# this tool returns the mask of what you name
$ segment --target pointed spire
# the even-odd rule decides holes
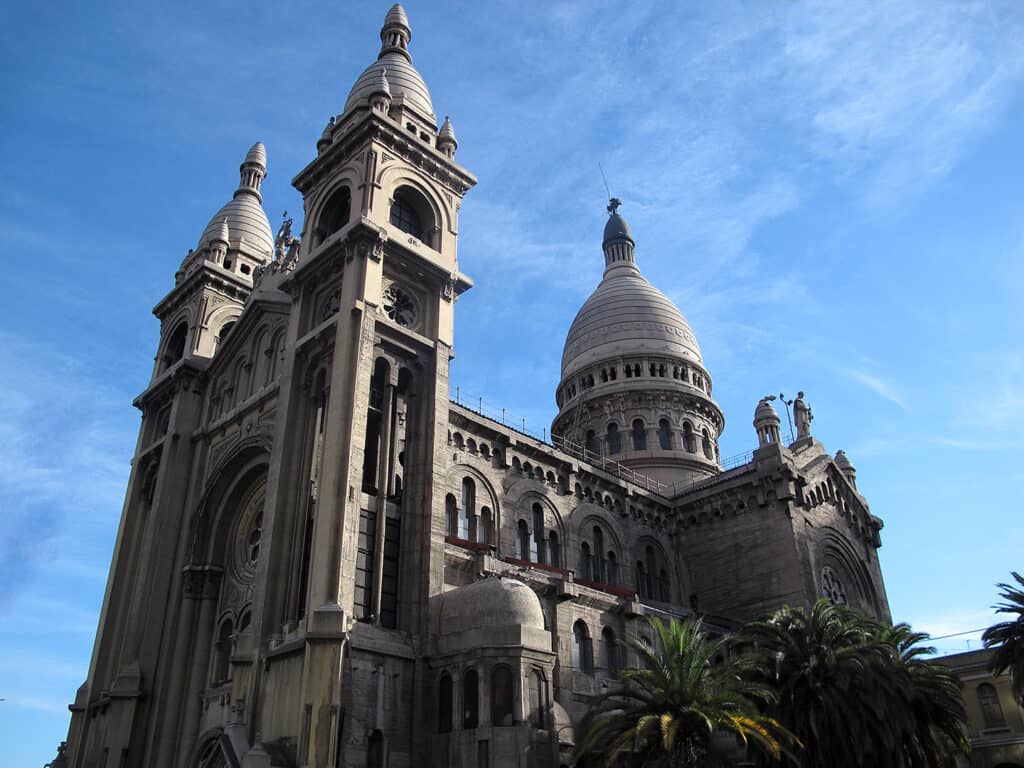
[[[621,200],[612,197],[607,207],[609,218],[604,229],[603,246],[606,264],[606,275],[610,269],[618,267],[627,267],[635,271],[635,244],[628,224],[618,212],[618,208],[622,205]]]
[[[266,149],[262,142],[256,142],[250,149],[240,167],[240,185],[234,196],[247,193],[255,195],[258,200],[262,200],[260,189],[262,182],[266,175],[267,165]]]
[[[453,158],[458,145],[453,126],[449,117],[446,115],[444,121],[439,131],[437,143],[437,148],[450,158]]]
[[[386,16],[380,35],[382,43],[379,59],[390,53],[399,53],[411,62],[412,58],[408,51],[409,43],[411,39],[411,30],[406,13],[401,5],[396,3],[391,8]]]

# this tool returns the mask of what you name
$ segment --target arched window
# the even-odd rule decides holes
[[[644,422],[640,419],[635,419],[632,423],[632,435],[633,449],[637,451],[646,450],[646,430]]]
[[[609,627],[603,627],[601,634],[601,644],[600,667],[608,676],[613,677],[617,675],[618,669],[618,647],[614,631]]]
[[[662,450],[670,450],[672,446],[671,428],[668,419],[661,419],[658,423],[658,433],[659,445]]]
[[[453,695],[453,689],[452,678],[446,672],[440,677],[439,688],[438,711],[438,729],[439,733],[449,733],[452,729]]]
[[[705,456],[710,459],[714,459],[714,454],[712,444],[708,430],[705,427],[702,431],[702,446]]]
[[[517,524],[518,550],[519,559],[525,561],[530,561],[531,540],[529,527],[525,520],[519,520]]]
[[[593,580],[593,575],[592,565],[593,566],[591,549],[589,543],[582,541],[580,552],[580,564],[579,562],[580,577],[587,580]]]
[[[546,553],[543,509],[539,503],[533,503],[532,509],[533,535],[531,541],[531,560],[535,562],[542,563],[546,562]]]
[[[459,509],[455,497],[451,494],[447,494],[445,499],[446,509],[446,534],[449,536],[458,536],[459,524]]]
[[[348,187],[341,187],[333,193],[324,206],[314,233],[315,245],[319,245],[332,235],[337,232],[349,221],[351,213],[351,194]]]
[[[683,441],[685,450],[692,453],[696,451],[696,446],[695,437],[691,423],[687,421],[684,421],[683,426]]]
[[[366,768],[384,768],[385,764],[385,754],[383,733],[379,729],[375,729],[371,734],[368,741],[367,747]]]
[[[230,680],[230,660],[233,638],[233,625],[231,619],[225,619],[220,627],[215,645],[215,660],[212,678],[212,684],[218,684]]]
[[[391,207],[389,219],[390,223],[402,231],[415,237],[428,245],[433,246],[430,240],[430,233],[425,225],[429,224],[429,208],[419,195],[408,188],[402,188],[396,191]]]
[[[557,533],[552,529],[548,534],[548,563],[555,567],[560,567],[561,563],[560,550],[560,543]]]
[[[593,659],[591,642],[589,630],[584,620],[577,620],[573,626],[573,640],[571,660],[573,668],[588,673],[593,672]]]
[[[533,728],[542,729],[546,728],[547,692],[546,682],[539,670],[532,670],[529,676],[530,721]]]
[[[594,552],[594,566],[593,571],[594,573],[593,580],[604,583],[606,579],[604,564],[604,538],[603,533],[600,527],[595,526],[593,530]]]
[[[607,570],[606,581],[607,584],[613,586],[617,585],[619,579],[617,557],[614,551],[609,550],[607,553],[606,572]]]
[[[599,455],[600,449],[595,431],[591,429],[586,430],[585,443],[585,451],[594,455]]]
[[[493,531],[493,515],[488,506],[482,506],[481,510],[479,528],[479,543],[490,545],[492,543]]]
[[[162,370],[166,370],[184,356],[188,333],[188,324],[182,321],[174,330],[168,340],[164,356]]]
[[[468,477],[463,479],[461,487],[461,500],[459,514],[459,531],[458,536],[463,539],[471,541],[475,539],[476,527],[475,498],[475,482]]]
[[[477,728],[479,722],[479,680],[477,670],[471,669],[466,671],[463,680],[463,709],[462,728],[467,729]]]
[[[657,599],[666,602],[670,602],[670,584],[668,574],[666,568],[661,568],[658,572],[656,595]]]
[[[224,324],[221,328],[216,338],[216,346],[217,348],[227,339],[235,324],[234,319]]]
[[[491,723],[495,726],[508,726],[514,724],[513,687],[513,678],[511,670],[507,666],[499,665],[494,667],[491,674]]]
[[[613,422],[608,424],[607,429],[608,450],[609,454],[614,455],[621,452],[621,437],[617,425]]]
[[[639,597],[644,598],[649,596],[647,573],[646,567],[642,561],[637,561],[636,566],[636,586]]]
[[[1005,720],[999,700],[997,691],[994,686],[988,683],[982,683],[977,687],[976,692],[979,705],[982,711],[985,727],[989,728],[1005,726]]]

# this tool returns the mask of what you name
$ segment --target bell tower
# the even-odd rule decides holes
[[[444,493],[441,474],[448,416],[449,364],[452,357],[454,300],[473,283],[459,271],[457,256],[458,214],[461,200],[477,179],[455,161],[457,143],[450,119],[439,128],[427,86],[413,65],[409,45],[412,35],[404,9],[395,4],[384,19],[379,56],[356,81],[340,114],[330,118],[317,143],[317,157],[292,180],[303,197],[304,219],[301,245],[292,257],[271,264],[271,283],[290,295],[293,303],[289,342],[294,350],[288,412],[308,421],[307,429],[288,429],[281,475],[298,477],[308,514],[300,586],[283,610],[303,628],[307,639],[302,697],[308,719],[300,733],[298,752],[300,765],[339,765],[340,712],[351,710],[341,671],[359,661],[375,669],[399,663],[368,649],[426,631],[429,596],[442,591],[444,564]],[[409,743],[382,746],[390,750],[411,751],[419,736],[412,732]],[[363,723],[368,731],[395,732],[383,723]],[[421,673],[410,664],[394,673],[414,678]]]

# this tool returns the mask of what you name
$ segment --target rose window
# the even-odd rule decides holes
[[[387,317],[403,327],[411,328],[415,326],[418,317],[416,303],[408,293],[396,284],[391,284],[384,290],[382,298],[382,308]]]
[[[836,572],[829,566],[825,566],[822,570],[821,577],[822,589],[825,597],[835,604],[844,605],[848,604],[846,592],[844,585]]]

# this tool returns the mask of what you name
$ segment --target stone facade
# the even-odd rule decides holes
[[[473,285],[456,259],[459,204],[476,179],[454,160],[458,144],[449,119],[438,128],[428,89],[411,63],[409,23],[397,5],[385,19],[380,56],[357,80],[341,115],[331,118],[316,145],[317,155],[293,180],[305,203],[301,238],[284,222],[275,238],[260,203],[267,151],[257,143],[242,162],[240,187],[184,259],[171,292],[155,307],[162,334],[151,384],[135,401],[143,417],[88,679],[77,694],[63,764],[77,768],[261,766],[513,766],[545,768],[568,763],[578,720],[593,697],[615,684],[616,670],[633,662],[619,646],[624,637],[647,642],[646,616],[701,614],[726,627],[786,604],[808,605],[822,594],[889,618],[877,556],[881,521],[871,515],[846,455],[831,456],[809,433],[785,447],[769,400],[754,415],[759,446],[736,467],[722,467],[717,443],[725,422],[692,332],[677,308],[644,279],[636,264],[633,237],[613,200],[604,239],[606,275],[568,333],[551,443],[542,442],[449,401],[455,298]]]
[[[993,676],[989,669],[992,650],[976,650],[941,657],[938,661],[952,668],[964,683],[963,694],[968,716],[968,732],[971,748],[967,756],[958,758],[958,765],[964,768],[1024,768],[1024,709],[1014,700],[1008,674]]]

